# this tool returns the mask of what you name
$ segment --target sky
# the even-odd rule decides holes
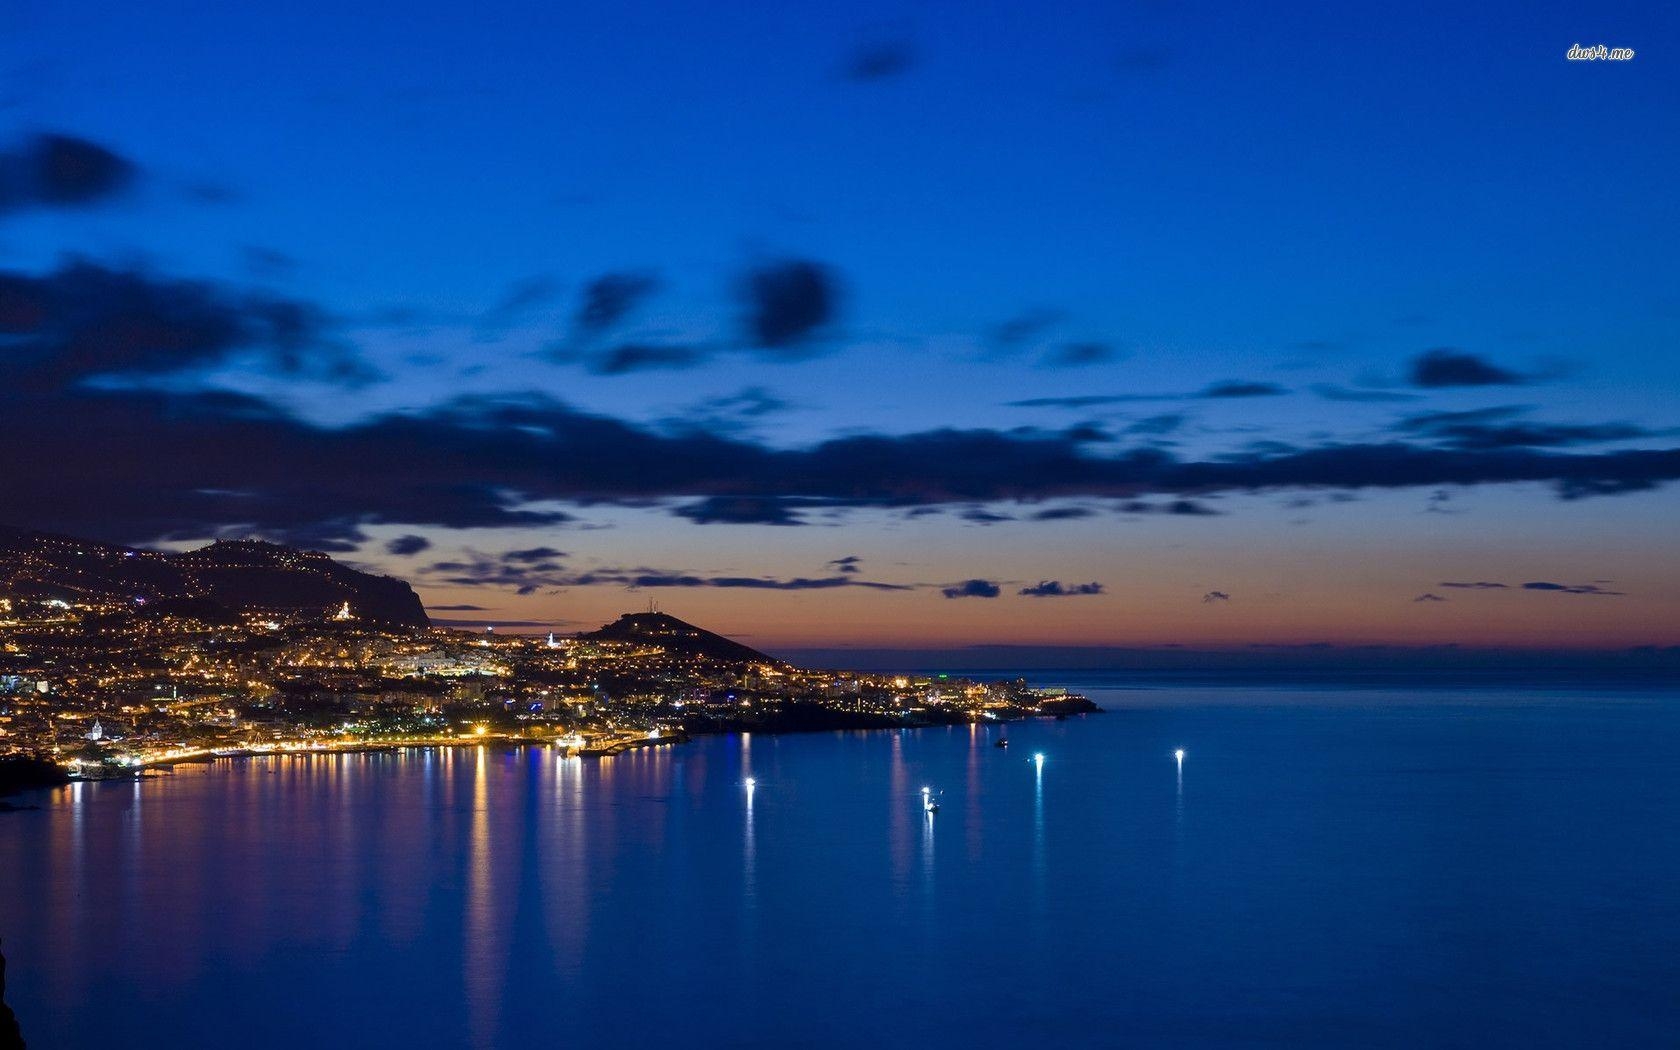
[[[1609,650],[1680,645],[1677,204],[1680,18],[1668,4],[1223,5],[1147,3],[692,4],[409,3],[400,15],[323,3],[102,5],[24,0],[9,7],[0,53],[0,456],[10,523],[134,544],[180,547],[238,535],[295,543],[413,582],[438,622],[575,632],[649,604],[769,650],[1022,645],[1145,647],[1479,646]],[[1571,45],[1634,48],[1629,61],[1569,61]]]

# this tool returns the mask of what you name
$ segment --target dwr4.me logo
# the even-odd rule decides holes
[[[1609,48],[1602,44],[1583,48],[1578,42],[1566,51],[1567,59],[1573,61],[1625,61],[1633,59],[1635,52],[1630,48]]]

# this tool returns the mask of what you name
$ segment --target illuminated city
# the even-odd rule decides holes
[[[689,733],[907,727],[1064,715],[1094,710],[1089,701],[1058,688],[1033,688],[1024,680],[984,683],[949,677],[800,669],[659,613],[630,613],[600,631],[565,637],[431,627],[414,603],[398,605],[400,620],[363,618],[351,597],[315,608],[293,604],[231,609],[199,594],[110,594],[111,577],[165,556],[59,537],[16,534],[0,565],[0,753],[48,757],[78,779],[133,775],[138,769],[231,755],[505,743],[540,745],[568,755],[611,755],[631,748],[679,743]],[[229,543],[176,557],[200,568],[225,560],[224,571],[322,578],[343,571],[324,556],[267,544]],[[348,573],[350,581],[389,595],[395,582]]]
[[[1249,1050],[1674,1050],[1680,1017],[1680,8],[1650,0],[1422,0],[1407,4],[1016,0],[486,0],[474,2],[0,0],[0,1050],[516,1050],[553,1045],[599,1050]]]

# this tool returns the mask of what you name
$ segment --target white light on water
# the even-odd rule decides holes
[[[1174,753],[1175,760],[1181,765],[1185,756],[1185,750],[1181,748],[1175,750]]]
[[[756,784],[755,778],[749,777],[745,779],[744,784],[749,791],[755,788]]]
[[[1037,765],[1042,766],[1045,760],[1045,755],[1040,752],[1033,755],[1033,760]]]

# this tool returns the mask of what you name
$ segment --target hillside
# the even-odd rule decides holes
[[[658,645],[673,652],[699,655],[718,660],[782,666],[784,662],[747,646],[680,620],[664,612],[623,613],[618,620],[595,631],[579,636],[585,639]]]
[[[0,526],[0,594],[68,600],[103,600],[144,607],[154,603],[185,608],[281,614],[327,614],[348,602],[358,620],[425,627],[429,622],[417,594],[402,580],[359,572],[332,560],[325,554],[258,541],[220,541],[199,549],[181,552],[149,551]]]

